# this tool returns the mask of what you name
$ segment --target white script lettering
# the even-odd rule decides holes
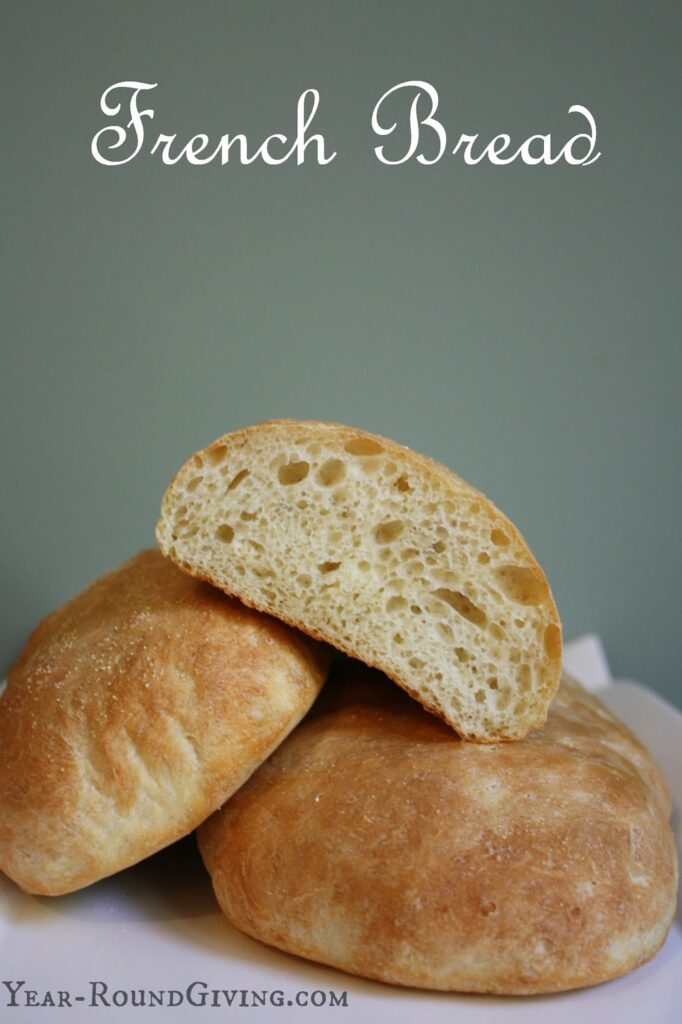
[[[511,139],[508,134],[499,134],[486,144],[481,144],[479,152],[475,152],[480,135],[460,134],[451,154],[461,153],[465,165],[476,165],[486,160],[495,165],[508,165],[519,159],[529,166],[541,164],[552,165],[562,160],[574,166],[589,166],[602,155],[595,151],[597,136],[596,122],[588,109],[581,105],[572,105],[567,113],[580,115],[586,119],[590,130],[574,135],[557,152],[553,150],[551,134],[534,134],[510,151]],[[403,154],[396,158],[388,158],[384,145],[375,147],[375,155],[381,163],[392,166],[402,164],[414,158],[421,164],[430,165],[437,163],[445,154],[447,147],[447,132],[443,122],[435,117],[439,104],[438,91],[428,82],[413,80],[392,87],[379,99],[372,113],[371,125],[375,135],[390,136],[398,129],[398,121],[383,125],[384,105],[388,98],[400,90],[417,90],[409,106],[408,126],[409,130],[409,143]],[[588,144],[587,151],[582,155],[576,155],[576,147],[582,142]],[[435,136],[436,144],[435,154],[427,155],[433,147]]]
[[[103,113],[109,116],[116,116],[121,110],[121,104],[111,105],[107,102],[107,98],[114,90],[127,89],[131,91],[129,102],[130,119],[125,127],[118,125],[111,125],[101,129],[93,138],[91,146],[92,156],[99,162],[107,166],[114,166],[127,163],[137,156],[143,144],[144,134],[143,117],[153,118],[154,112],[150,109],[139,112],[137,104],[138,94],[143,90],[148,90],[156,88],[156,84],[128,81],[113,84],[102,94],[100,106]],[[100,153],[100,140],[103,136],[113,134],[115,140],[109,146],[109,150],[117,149],[125,142],[130,128],[134,129],[136,141],[134,150],[126,157],[112,160],[108,159]]]
[[[307,134],[319,106],[320,96],[316,89],[308,89],[301,94],[297,103],[296,132],[291,141],[288,136],[278,133],[271,134],[256,148],[250,152],[248,138],[243,134],[224,134],[213,148],[207,134],[197,134],[174,150],[178,134],[159,134],[150,149],[150,154],[160,153],[162,162],[170,166],[184,161],[195,166],[204,165],[218,159],[223,166],[229,162],[231,150],[236,150],[240,164],[248,165],[260,160],[271,166],[280,165],[295,156],[297,165],[304,164],[308,147],[314,150],[316,162],[321,165],[329,164],[336,156],[336,152],[326,154],[324,137],[320,134]],[[129,119],[125,125],[109,125],[101,129],[92,140],[91,151],[95,160],[107,166],[116,166],[130,162],[141,152],[145,139],[145,126],[142,118],[154,118],[154,111],[150,109],[139,111],[136,99],[141,90],[155,89],[157,84],[134,82],[120,82],[111,86],[103,93],[100,104],[102,112],[111,117],[121,113],[122,103],[112,104],[108,101],[109,94],[116,90],[129,90]],[[134,135],[134,147],[128,155],[112,159],[102,153],[101,142],[110,140],[107,152],[118,149],[128,140],[131,128]]]
[[[336,150],[328,153],[324,135],[310,131],[321,101],[318,90],[311,88],[302,92],[297,101],[295,133],[291,134],[273,133],[255,146],[244,133],[226,133],[213,140],[204,132],[180,140],[177,133],[160,133],[153,139],[146,139],[147,122],[155,117],[154,109],[139,109],[140,92],[156,89],[156,83],[121,81],[108,87],[101,96],[100,109],[109,118],[120,118],[120,123],[107,124],[94,135],[91,144],[92,157],[103,166],[113,167],[129,163],[145,150],[151,155],[159,155],[164,166],[172,166],[183,162],[193,166],[202,166],[215,161],[224,166],[231,162],[247,165],[260,161],[268,166],[277,166],[293,159],[300,167],[311,151],[310,161],[322,166],[331,163],[337,156]],[[413,161],[431,167],[446,156],[458,156],[469,167],[486,161],[497,166],[508,165],[518,160],[529,166],[551,166],[563,161],[572,166],[589,166],[598,160],[596,122],[590,111],[581,104],[571,105],[567,113],[584,118],[588,130],[578,132],[562,145],[554,142],[551,133],[531,135],[523,141],[512,144],[511,136],[502,132],[486,142],[479,133],[458,135],[454,148],[448,149],[448,130],[438,113],[439,93],[431,83],[420,80],[410,80],[391,87],[376,103],[371,116],[371,127],[376,136],[394,136],[393,145],[399,149],[398,156],[389,155],[386,145],[375,146],[374,153],[381,163],[392,167]],[[409,99],[406,124],[401,125],[387,115],[404,99]],[[118,103],[110,96],[122,93],[123,99]]]

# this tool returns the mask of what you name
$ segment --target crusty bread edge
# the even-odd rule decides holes
[[[327,960],[323,964],[314,953],[293,952],[277,944],[275,938],[267,942],[244,927],[236,925],[223,909],[214,886],[216,899],[224,916],[235,929],[270,950],[275,949],[285,956],[311,963],[362,979],[423,994],[428,991],[470,995],[492,996],[510,998],[557,995],[610,983],[649,963],[660,951],[666,941],[675,918],[675,905],[673,904],[669,921],[663,925],[661,939],[640,957],[633,957],[631,962],[606,977],[600,976],[592,980],[583,980],[559,986],[534,986],[521,983],[512,987],[505,984],[467,987],[437,986],[430,978],[420,982],[416,976],[410,983],[395,977],[381,976],[369,966],[363,968],[363,973],[350,967]],[[199,829],[197,835],[197,844],[203,859]]]

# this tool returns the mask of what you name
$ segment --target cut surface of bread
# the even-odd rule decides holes
[[[343,425],[279,419],[225,435],[187,460],[164,495],[156,536],[163,552],[188,572],[385,672],[462,736],[480,742],[519,738],[543,722],[560,678],[561,625],[547,580],[518,530],[488,499],[445,467],[386,439]]]
[[[677,864],[667,789],[651,756],[604,705],[565,677],[544,727],[518,743],[486,745],[465,742],[377,674],[352,663],[330,680],[310,715],[234,797],[198,830],[199,846],[222,911],[239,930],[282,950],[384,982],[431,989],[517,995],[553,992],[596,984],[626,973],[652,957],[663,943],[675,910]]]
[[[309,709],[325,679],[330,656],[327,648],[183,573],[157,551],[145,551],[102,578],[45,619],[31,635],[0,699],[0,869],[27,892],[51,896],[73,891],[128,866],[189,833],[239,787]]]

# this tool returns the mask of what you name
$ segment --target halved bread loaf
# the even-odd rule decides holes
[[[651,756],[601,702],[565,677],[544,727],[520,742],[493,746],[465,743],[380,676],[349,663],[330,680],[310,715],[226,805],[198,829],[199,845],[222,910],[237,929],[288,952],[386,982],[431,989],[522,995],[593,985],[621,975],[652,957],[665,939],[675,911],[677,864],[674,838],[667,820],[671,798]]]
[[[186,461],[165,494],[156,534],[162,550],[186,571],[380,669],[469,740],[488,741],[519,738],[543,722],[560,677],[561,626],[547,581],[518,530],[486,497],[443,466],[389,440],[338,424],[282,420],[263,423],[222,437]]]

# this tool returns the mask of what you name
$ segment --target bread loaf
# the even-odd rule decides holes
[[[7,688],[0,698],[0,868],[29,893],[54,895],[80,888],[138,861],[194,829],[242,783],[307,711],[325,679],[329,656],[326,648],[179,571],[157,551],[145,551],[94,583],[39,625],[9,676]]]
[[[222,910],[238,929],[282,950],[382,981],[431,989],[522,995],[593,985],[625,973],[652,957],[664,940],[674,914],[677,867],[666,788],[650,755],[599,701],[565,677],[544,727],[518,743],[494,745],[468,744],[377,675],[368,679],[352,664],[341,677],[330,680],[313,712],[231,800],[199,829],[199,845]]]
[[[547,580],[517,529],[488,499],[444,467],[391,441],[340,425],[284,420],[264,423],[222,437],[186,461],[165,494],[156,534],[162,550],[186,571],[380,669],[466,738],[481,741],[519,738],[543,722],[559,681],[561,652],[560,623]]]

